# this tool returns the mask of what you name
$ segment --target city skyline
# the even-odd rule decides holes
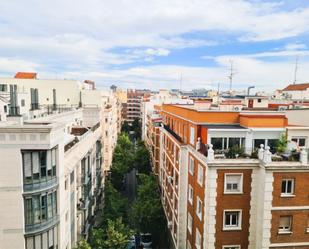
[[[235,70],[233,89],[244,89],[250,85],[256,85],[256,91],[280,89],[294,81],[295,60],[298,56],[297,83],[307,82],[309,61],[308,39],[309,23],[309,4],[304,1],[247,1],[243,0],[231,1],[170,1],[166,3],[162,1],[92,1],[87,3],[80,1],[57,1],[49,2],[29,1],[23,4],[19,1],[1,2],[2,15],[0,21],[0,28],[2,36],[0,43],[0,77],[12,77],[16,71],[34,71],[39,73],[39,78],[71,78],[81,80],[88,79],[95,80],[98,87],[103,88],[115,84],[123,88],[149,88],[153,89],[166,88],[217,88],[218,82],[223,90],[229,89],[229,71],[231,59]]]

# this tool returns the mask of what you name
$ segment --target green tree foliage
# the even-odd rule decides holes
[[[150,174],[151,172],[150,158],[150,154],[149,152],[143,143],[140,141],[135,152],[135,159],[134,161],[135,167],[138,171],[140,173],[146,174]]]
[[[108,220],[115,220],[121,217],[125,218],[126,220],[127,201],[113,186],[109,181],[106,181],[104,192],[105,200],[104,199],[103,220],[103,226],[106,226]]]
[[[99,249],[125,249],[128,243],[129,238],[132,236],[133,232],[124,224],[123,223],[121,218],[119,218],[114,221],[112,220],[108,220],[107,226],[105,230],[103,229],[95,229],[92,231],[91,242],[92,248]]]
[[[131,131],[135,131],[134,132],[133,138],[135,138],[135,140],[141,139],[141,132],[142,130],[141,123],[140,119],[136,118],[135,118],[133,122],[132,121]]]
[[[134,160],[134,147],[127,134],[125,133],[121,133],[118,139],[117,144],[114,151],[112,167],[111,168],[111,176],[112,176],[111,180],[114,186],[117,190],[120,190],[124,176],[127,173],[132,169]]]
[[[128,122],[129,121],[124,121],[124,122],[121,128],[121,132],[125,133],[129,133],[131,129],[131,127]]]
[[[76,247],[73,248],[75,249],[91,249],[91,246],[84,240],[82,240],[78,242]]]
[[[154,237],[159,237],[162,230],[164,230],[164,221],[163,210],[161,205],[160,196],[156,180],[153,175],[148,175],[140,174],[139,179],[140,183],[138,187],[138,193],[136,201],[132,205],[130,218],[132,223],[140,232],[148,232],[152,233]]]
[[[277,143],[277,152],[280,153],[284,153],[286,150],[288,142],[287,138],[285,134],[281,134],[279,141]]]

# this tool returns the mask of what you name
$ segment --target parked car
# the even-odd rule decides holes
[[[152,245],[152,235],[149,233],[144,233],[146,234],[141,234],[141,243],[144,247],[145,248],[150,248]]]
[[[133,235],[128,242],[127,249],[136,249],[135,238]]]

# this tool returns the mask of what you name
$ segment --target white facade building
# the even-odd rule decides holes
[[[107,114],[106,108],[109,102],[104,101],[109,97],[100,91],[91,89],[84,89],[83,84],[76,81],[66,80],[49,80],[0,78],[0,100],[1,104],[0,141],[0,243],[0,248],[11,249],[21,248],[30,249],[69,249],[74,247],[77,241],[83,237],[87,238],[89,230],[94,221],[95,211],[100,208],[104,178],[103,149],[111,151],[114,145],[110,144],[105,145],[104,130],[109,129],[103,118]],[[114,129],[112,137],[116,142],[118,129]],[[112,123],[117,127],[118,119],[114,119]]]

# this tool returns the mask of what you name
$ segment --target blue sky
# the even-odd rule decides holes
[[[224,90],[228,88],[228,78],[230,61],[232,60],[236,71],[232,88],[242,89],[255,84],[257,91],[267,91],[282,87],[293,82],[295,58],[299,57],[299,68],[296,82],[309,82],[309,0],[278,0],[274,1],[250,0],[150,0],[146,1],[142,0],[58,0],[50,1],[30,0],[26,1],[12,0],[0,2],[1,15],[0,20],[0,76],[13,76],[16,71],[37,71],[40,78],[71,78],[80,80],[89,79],[95,80],[98,86],[103,88],[114,84],[124,88],[130,87],[158,89],[163,88],[178,88],[181,76],[183,89],[198,88],[211,88],[219,83]]]

